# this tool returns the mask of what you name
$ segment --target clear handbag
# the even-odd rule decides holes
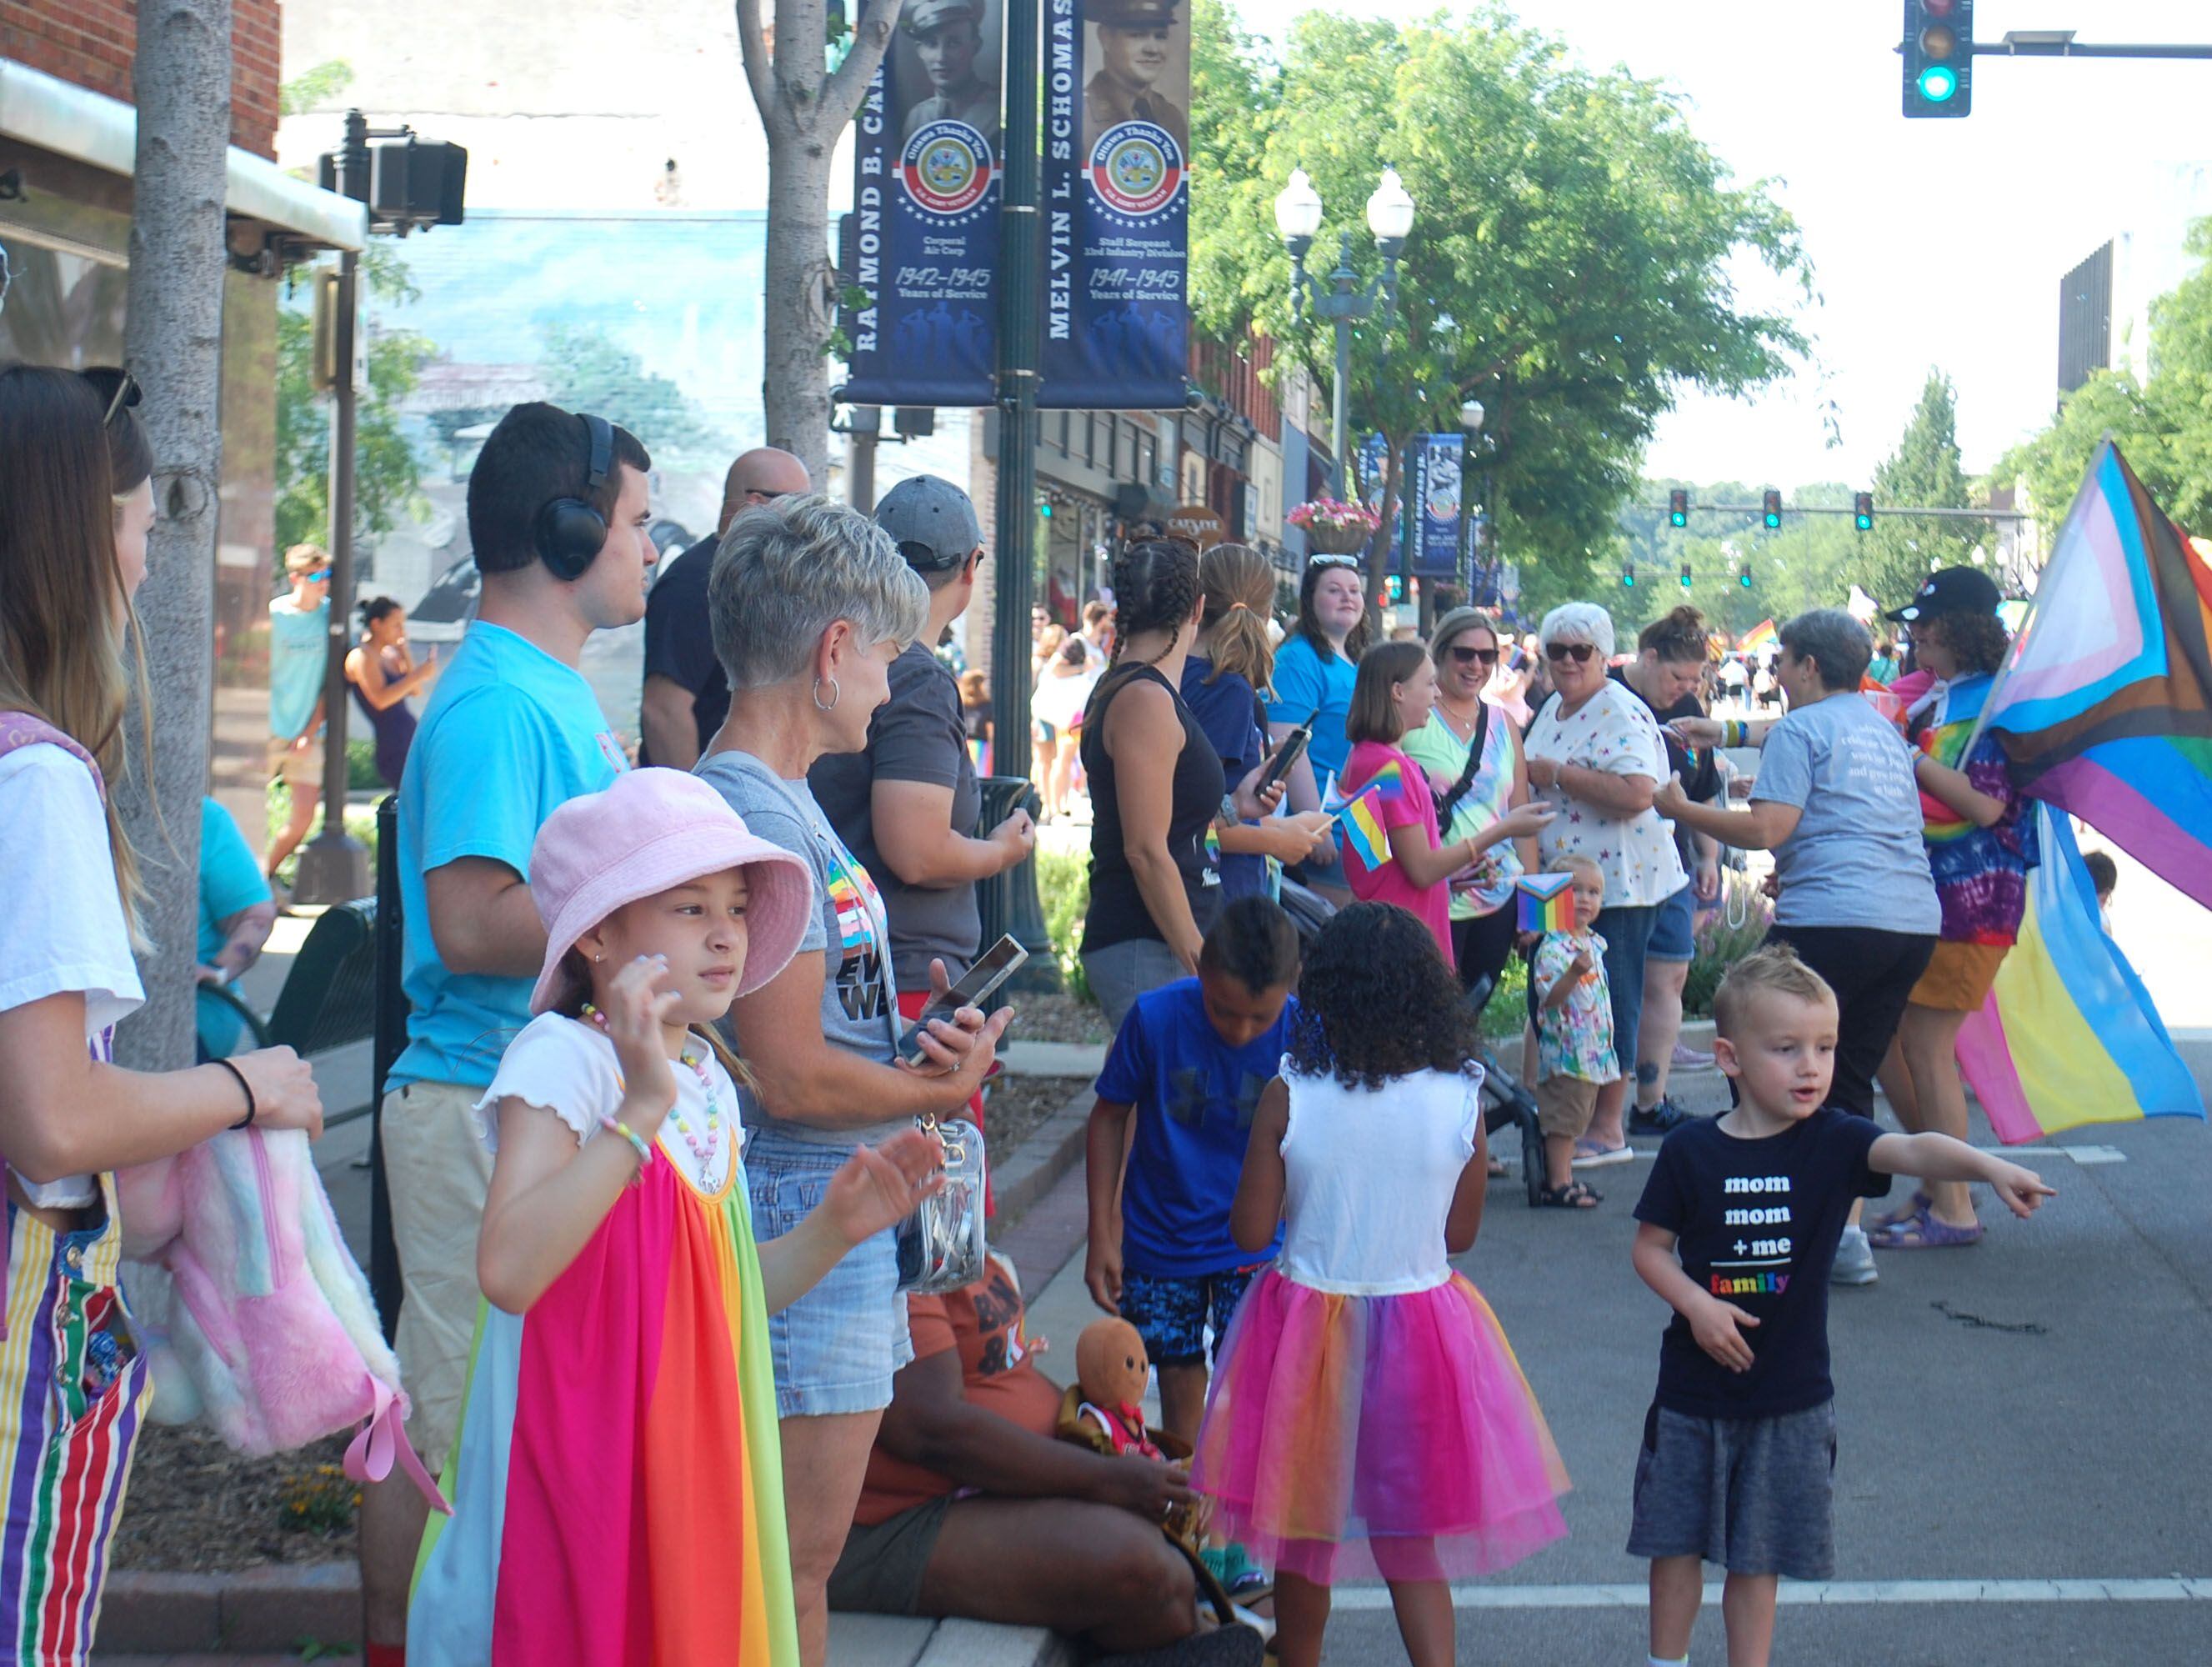
[[[916,1127],[939,1134],[944,1144],[945,1186],[926,1200],[895,1230],[900,1292],[932,1296],[962,1288],[983,1277],[987,1256],[985,1228],[986,1158],[982,1132],[972,1121],[917,1117]]]

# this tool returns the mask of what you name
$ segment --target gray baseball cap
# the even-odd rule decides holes
[[[984,542],[973,503],[965,491],[942,478],[921,474],[896,483],[878,502],[873,519],[893,540],[910,566],[921,572],[942,571],[959,566]]]

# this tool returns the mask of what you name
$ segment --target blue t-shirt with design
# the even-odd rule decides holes
[[[399,794],[398,847],[404,922],[404,983],[410,1006],[408,1046],[392,1068],[390,1086],[428,1080],[488,1087],[507,1043],[527,1022],[534,975],[513,977],[449,972],[441,964],[429,925],[426,876],[463,858],[489,858],[528,879],[530,855],[538,830],[552,812],[574,796],[605,789],[628,767],[625,753],[581,672],[505,628],[477,621],[436,684],[408,757]]]
[[[1325,789],[1328,776],[1341,774],[1351,747],[1346,727],[1358,669],[1350,659],[1336,654],[1324,657],[1303,634],[1294,634],[1277,650],[1267,715],[1273,724],[1303,725],[1318,711],[1309,750],[1316,788]]]
[[[228,940],[221,922],[246,910],[271,900],[271,892],[254,854],[229,812],[210,796],[203,800],[198,882],[199,903],[196,954],[201,964],[211,964]],[[196,1027],[198,1042],[209,1058],[226,1057],[237,1049],[243,1025],[236,1011],[202,988],[196,992]]]
[[[1124,1021],[1095,1086],[1102,1101],[1133,1106],[1135,1131],[1122,1194],[1124,1269],[1155,1277],[1193,1277],[1229,1271],[1272,1259],[1280,1246],[1280,1233],[1263,1253],[1241,1250],[1230,1234],[1230,1217],[1259,1096],[1279,1068],[1298,1007],[1292,996],[1275,1025],[1244,1047],[1231,1048],[1206,1014],[1199,979],[1190,976],[1140,995]]]

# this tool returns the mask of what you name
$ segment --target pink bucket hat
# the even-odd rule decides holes
[[[794,956],[814,904],[812,877],[801,858],[750,834],[740,818],[707,782],[671,768],[644,768],[625,773],[605,791],[575,797],[556,810],[540,829],[531,857],[530,891],[548,930],[548,952],[529,1005],[536,1015],[556,1006],[568,981],[561,964],[579,938],[625,904],[727,869],[744,868],[749,884],[747,957],[737,995],[750,995],[774,977]]]

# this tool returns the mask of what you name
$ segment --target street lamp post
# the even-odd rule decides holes
[[[1330,292],[1321,294],[1304,264],[1324,216],[1323,204],[1304,169],[1296,169],[1273,205],[1277,227],[1292,261],[1293,322],[1302,318],[1310,298],[1313,312],[1334,324],[1335,371],[1332,398],[1332,459],[1334,496],[1346,497],[1347,449],[1347,393],[1352,326],[1371,317],[1379,297],[1382,304],[1382,323],[1386,332],[1395,316],[1398,260],[1413,223],[1416,207],[1394,167],[1387,167],[1366,205],[1366,220],[1383,260],[1383,271],[1363,287],[1352,265],[1352,233],[1340,234],[1339,265],[1329,276]]]
[[[1460,563],[1468,603],[1480,606],[1473,495],[1471,490],[1474,460],[1486,411],[1480,401],[1469,399],[1460,407],[1460,422],[1465,435],[1461,459],[1461,543]],[[1488,506],[1486,495],[1483,509],[1486,516]]]

